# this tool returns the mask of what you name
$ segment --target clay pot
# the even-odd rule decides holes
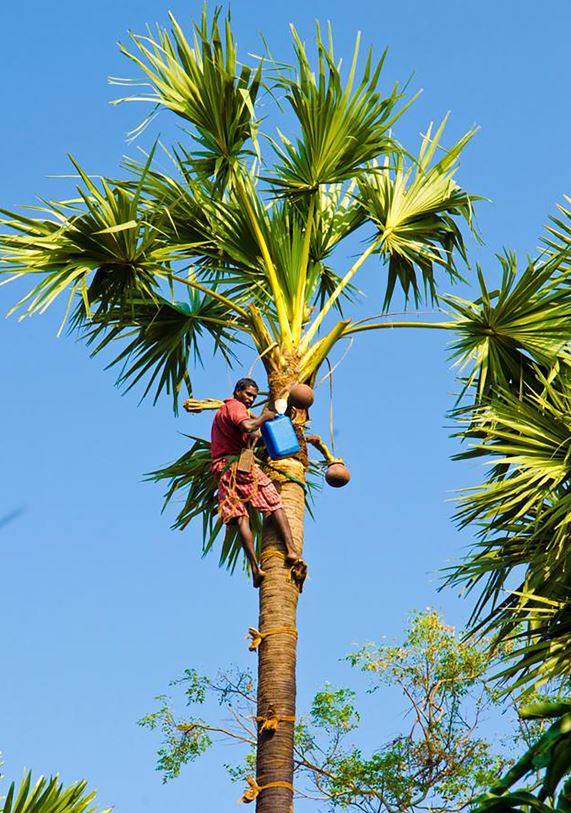
[[[337,461],[329,464],[325,475],[326,482],[332,487],[337,488],[345,486],[351,480],[351,475],[349,470],[342,461]]]
[[[314,393],[312,388],[305,384],[296,384],[290,389],[288,401],[290,405],[298,409],[307,409],[314,403]]]

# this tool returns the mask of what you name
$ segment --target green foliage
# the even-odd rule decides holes
[[[359,180],[361,204],[377,230],[376,241],[380,256],[389,260],[384,308],[388,309],[398,281],[407,299],[411,292],[417,305],[422,300],[421,289],[417,275],[419,271],[425,292],[435,301],[437,294],[434,266],[442,266],[447,270],[452,281],[459,276],[454,260],[455,250],[466,260],[466,255],[462,234],[454,218],[460,216],[470,223],[472,218],[472,202],[478,198],[467,195],[453,179],[458,167],[459,156],[476,131],[472,129],[430,166],[441,139],[446,122],[445,118],[433,137],[431,125],[423,139],[418,159],[406,170],[402,154],[397,155],[394,171],[388,156],[382,165]]]
[[[474,813],[511,813],[517,811],[538,811],[538,813],[551,813],[557,811],[568,813],[571,807],[571,778],[566,779],[571,771],[571,703],[568,699],[554,703],[542,703],[523,708],[520,712],[523,718],[542,719],[548,723],[552,718],[557,718],[511,768],[507,773],[492,785],[487,793],[481,795],[475,802]],[[513,787],[526,778],[528,783],[522,788]],[[542,772],[544,776],[538,780],[536,774]]]
[[[92,356],[109,346],[114,347],[117,339],[125,340],[126,344],[108,366],[121,365],[121,370],[117,383],[128,391],[141,381],[145,381],[144,398],[156,384],[154,404],[164,392],[172,396],[175,415],[178,411],[178,399],[181,386],[186,383],[188,394],[192,394],[191,380],[188,372],[191,359],[194,364],[202,362],[201,347],[205,333],[211,337],[214,353],[219,352],[229,366],[235,360],[236,329],[233,325],[233,315],[225,305],[211,296],[189,288],[186,301],[170,302],[162,297],[131,299],[128,325],[124,321],[123,309],[118,306],[105,308],[103,312],[96,313],[91,320],[86,320],[82,314],[83,337],[88,345],[95,344]],[[73,325],[79,328],[79,321]]]
[[[405,110],[395,111],[395,107],[403,98],[396,84],[389,96],[383,98],[378,88],[386,52],[375,65],[370,48],[361,79],[355,87],[360,37],[357,37],[350,69],[345,83],[334,56],[331,30],[328,26],[328,46],[323,42],[319,25],[316,26],[316,43],[318,59],[317,72],[310,64],[305,47],[292,24],[291,26],[298,71],[294,77],[280,76],[276,84],[283,89],[301,127],[301,136],[294,145],[284,134],[280,133],[282,148],[276,147],[281,160],[277,167],[275,176],[266,179],[284,194],[295,195],[317,191],[320,185],[352,179],[361,168],[379,155],[394,150],[396,145],[389,136],[389,129]]]
[[[203,556],[210,552],[223,531],[224,535],[220,550],[220,563],[233,573],[243,553],[236,526],[230,525],[224,526],[218,516],[217,481],[210,469],[212,461],[210,442],[198,437],[186,435],[193,443],[189,450],[173,463],[148,474],[147,479],[157,482],[166,482],[168,486],[164,502],[163,511],[173,502],[180,506],[172,529],[185,530],[193,520],[200,518],[202,523],[201,531]],[[312,517],[312,498],[324,477],[322,467],[317,463],[311,463],[305,486],[306,509]],[[250,514],[250,524],[256,549],[259,555],[262,531],[262,519],[260,513],[248,506]],[[257,463],[267,468],[271,475],[271,464],[269,460],[256,457]],[[248,568],[247,560],[243,556],[244,568]]]
[[[271,84],[288,100],[300,133],[292,141],[284,133],[268,159],[258,147],[258,104],[265,65],[257,57],[254,67],[239,61],[228,18],[222,27],[220,8],[209,17],[206,7],[189,40],[171,14],[170,28],[131,37],[131,46],[121,51],[141,72],[146,90],[118,101],[138,101],[153,105],[150,119],[162,107],[178,115],[186,125],[183,142],[164,152],[173,168],[170,174],[157,164],[155,144],[144,164],[126,159],[127,179],[93,181],[78,165],[77,199],[43,203],[32,216],[6,212],[0,237],[0,266],[7,282],[23,277],[32,280],[32,287],[15,307],[28,315],[42,312],[59,298],[65,301],[65,316],[73,312],[72,326],[96,351],[119,344],[112,363],[125,364],[118,381],[128,388],[140,381],[144,395],[172,395],[175,411],[181,386],[191,387],[189,367],[200,358],[199,345],[207,335],[227,360],[241,339],[262,358],[268,374],[285,368],[297,356],[301,378],[311,382],[350,322],[340,321],[318,336],[324,317],[355,297],[354,276],[374,250],[388,263],[387,305],[397,285],[420,302],[419,276],[432,298],[437,294],[436,265],[446,268],[453,279],[458,275],[452,253],[465,254],[458,221],[471,219],[471,200],[452,179],[460,152],[474,133],[470,132],[430,166],[444,129],[425,136],[419,158],[405,171],[402,148],[388,132],[407,107],[397,86],[382,93],[381,76],[385,55],[375,60],[370,50],[361,66],[358,40],[347,72],[334,58],[331,30],[325,44],[317,27],[315,66],[296,32],[292,30],[296,69],[272,62]],[[366,226],[375,232],[374,241],[348,269],[334,270],[331,256],[349,235]],[[266,100],[275,98],[266,82]]]
[[[457,337],[452,345],[452,354],[461,372],[468,371],[465,389],[475,384],[478,400],[490,397],[499,389],[520,393],[523,385],[533,383],[537,368],[549,372],[559,359],[568,357],[567,346],[571,336],[571,292],[565,277],[555,273],[551,264],[537,264],[529,261],[523,273],[517,276],[517,262],[514,254],[506,252],[505,256],[498,256],[503,271],[499,290],[488,291],[482,270],[477,268],[481,294],[473,303],[450,295],[443,297],[457,321]]]
[[[565,222],[560,221],[558,235],[549,227],[548,249],[518,275],[515,255],[508,252],[501,258],[502,276],[498,290],[490,292],[479,269],[481,296],[474,302],[445,297],[456,318],[458,337],[453,345],[453,355],[465,377],[463,384],[464,404],[453,412],[459,426],[458,436],[468,444],[455,459],[476,459],[489,463],[483,483],[465,490],[460,497],[456,519],[460,527],[475,526],[478,539],[463,562],[449,570],[448,582],[478,594],[471,622],[473,629],[481,628],[508,648],[501,673],[507,687],[514,689],[568,677],[571,660],[571,588],[568,549],[571,469],[569,465],[571,386],[569,351],[571,323],[568,252],[571,246],[566,239]]]
[[[202,550],[204,556],[210,551],[224,528],[224,535],[220,555],[220,564],[225,565],[233,572],[241,555],[241,546],[236,527],[223,525],[218,515],[217,489],[218,484],[210,469],[212,461],[209,442],[203,439],[187,435],[194,442],[189,450],[176,461],[168,466],[150,473],[148,479],[158,482],[167,481],[168,485],[163,510],[172,501],[182,495],[183,501],[172,528],[184,530],[194,518],[202,518]],[[250,514],[251,528],[255,538],[255,543],[258,550],[261,542],[262,521],[259,513],[252,510]]]
[[[356,693],[348,689],[334,689],[327,683],[325,689],[315,694],[310,712],[313,725],[328,731],[339,730],[348,732],[358,727],[360,718],[353,704]]]
[[[434,610],[414,614],[401,645],[365,645],[345,659],[372,678],[370,704],[377,691],[398,689],[405,701],[406,728],[367,754],[356,743],[365,715],[358,710],[358,695],[354,690],[326,685],[316,693],[307,714],[300,716],[296,724],[294,755],[296,792],[301,796],[327,804],[330,810],[343,809],[407,813],[428,808],[439,813],[465,807],[495,781],[510,763],[511,739],[530,742],[543,733],[542,722],[516,723],[513,707],[488,683],[487,673],[497,660],[485,640],[465,640],[442,621]],[[186,708],[183,723],[174,715],[169,701],[162,698],[155,728],[165,725],[157,766],[166,781],[176,775],[169,770],[172,759],[178,769],[198,756],[184,751],[187,731],[196,736],[219,736],[242,743],[245,758],[240,763],[226,766],[232,781],[244,781],[254,765],[256,689],[250,672],[235,671],[208,678],[189,669],[180,683],[185,689]],[[494,712],[512,717],[512,738],[489,740],[479,731],[480,721]],[[223,725],[211,721],[216,714],[216,704],[222,707],[225,719],[234,721]],[[188,711],[193,706],[200,707],[200,718]],[[538,697],[529,692],[526,699],[533,702]]]
[[[10,312],[25,308],[23,316],[44,312],[61,294],[68,296],[64,319],[78,299],[86,314],[90,314],[92,302],[104,303],[104,307],[116,307],[127,315],[132,299],[142,296],[153,300],[158,283],[155,274],[159,267],[154,254],[160,246],[159,236],[145,217],[145,205],[141,198],[141,183],[130,189],[101,178],[100,189],[72,158],[82,183],[77,187],[80,199],[34,208],[44,214],[39,219],[1,210],[9,219],[0,219],[1,226],[10,228],[12,232],[1,236],[2,261],[8,268],[7,282],[29,275],[41,278]],[[143,167],[142,179],[148,169]]]
[[[248,141],[255,141],[257,124],[254,112],[254,105],[260,87],[262,64],[254,71],[246,65],[238,65],[235,42],[230,27],[230,17],[225,20],[225,47],[219,25],[220,8],[216,9],[209,26],[206,8],[204,7],[201,22],[195,25],[193,44],[189,43],[174,16],[170,13],[171,33],[157,25],[156,38],[149,28],[147,36],[131,35],[134,52],[121,45],[122,53],[138,66],[150,81],[153,92],[119,99],[115,102],[140,101],[154,103],[157,108],[166,107],[192,124],[196,128],[195,139],[200,149],[194,151],[191,161],[192,168],[201,177],[213,177],[223,187],[240,165]],[[112,79],[116,84],[137,85],[135,81]]]
[[[179,776],[181,769],[186,765],[194,761],[212,745],[212,740],[199,726],[199,722],[187,724],[175,722],[172,711],[165,696],[159,696],[156,698],[161,704],[158,710],[144,717],[139,721],[139,725],[153,731],[157,729],[161,731],[164,744],[158,751],[157,770],[162,773],[164,783]]]
[[[95,792],[86,793],[86,781],[76,782],[64,788],[57,776],[48,778],[40,776],[32,787],[31,780],[31,772],[26,772],[19,786],[12,782],[5,800],[1,809],[1,813],[94,813],[97,809],[93,803],[95,798]],[[107,808],[99,813],[111,813],[111,808]]]

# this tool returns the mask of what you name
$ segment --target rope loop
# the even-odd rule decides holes
[[[285,561],[285,554],[281,551],[274,549],[270,549],[263,551],[260,557],[260,563],[263,565],[266,560],[273,557],[280,558]]]
[[[292,783],[285,781],[275,781],[260,785],[253,776],[250,775],[245,778],[250,788],[244,792],[244,793],[238,803],[250,803],[254,801],[262,791],[271,788],[284,788],[288,789],[293,793],[294,789]]]
[[[251,639],[249,646],[249,651],[255,651],[266,637],[276,634],[289,634],[297,638],[297,628],[290,626],[282,626],[269,629],[264,631],[260,631],[256,628],[250,627],[248,631],[248,635]]]
[[[278,729],[280,722],[288,722],[295,723],[296,719],[295,715],[280,715],[276,713],[272,706],[269,706],[265,715],[255,716],[253,717],[259,724],[259,733],[265,733],[274,734]]]

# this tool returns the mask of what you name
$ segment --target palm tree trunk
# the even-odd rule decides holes
[[[266,575],[260,590],[259,630],[263,634],[271,630],[275,631],[264,637],[259,647],[257,712],[259,718],[266,718],[272,713],[279,719],[276,732],[260,731],[263,723],[259,722],[257,752],[257,782],[262,789],[257,798],[256,813],[293,813],[293,744],[296,707],[296,614],[299,590],[284,562],[283,555],[284,547],[273,525],[270,521],[264,525],[262,544],[262,560]],[[304,466],[299,460],[289,459],[274,464],[278,488],[299,554],[302,555],[305,501],[303,487],[299,484],[304,482]]]

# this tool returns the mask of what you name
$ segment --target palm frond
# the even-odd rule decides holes
[[[475,813],[568,813],[571,788],[571,779],[567,776],[571,771],[571,705],[567,699],[555,704],[539,704],[528,709],[522,708],[519,712],[524,719],[543,720],[545,728],[521,757],[511,764],[508,772],[496,780],[489,791],[475,800],[473,809]],[[528,783],[522,787],[516,787],[523,781]],[[547,726],[554,716],[559,718]]]
[[[518,276],[516,256],[506,251],[505,256],[498,256],[503,270],[499,290],[488,291],[482,271],[478,268],[480,295],[474,303],[449,295],[443,298],[457,320],[458,337],[452,345],[452,357],[461,371],[467,371],[465,389],[476,383],[478,400],[499,388],[517,391],[533,377],[533,363],[546,370],[553,368],[559,357],[568,357],[567,345],[571,337],[571,289],[563,277],[556,274],[550,264],[539,266],[529,262],[523,273]]]
[[[32,787],[31,780],[31,772],[26,772],[19,787],[12,781],[2,808],[2,813],[95,813],[97,807],[93,804],[95,797],[95,792],[86,793],[86,782],[82,781],[74,783],[65,788],[57,776],[48,779],[41,775]],[[111,813],[111,808],[107,808],[99,813]]]
[[[434,267],[439,266],[446,270],[452,282],[460,277],[454,258],[456,250],[465,261],[466,257],[463,237],[455,218],[461,217],[472,225],[472,202],[478,199],[465,193],[454,180],[460,154],[477,130],[473,128],[461,138],[431,166],[431,162],[440,143],[446,121],[446,117],[433,137],[431,125],[423,139],[417,162],[406,169],[402,155],[398,155],[394,169],[389,157],[359,181],[359,201],[377,230],[376,240],[380,256],[388,260],[388,274],[384,305],[386,310],[389,306],[398,281],[407,299],[412,294],[416,305],[422,300],[422,288],[430,300],[434,301],[438,296]]]
[[[449,583],[464,585],[469,592],[478,588],[479,595],[472,621],[498,637],[512,641],[513,652],[502,676],[512,679],[522,673],[517,685],[568,673],[571,660],[571,628],[569,621],[571,590],[571,558],[569,554],[571,518],[571,387],[567,372],[550,381],[542,379],[542,392],[530,390],[518,395],[508,391],[501,392],[485,406],[477,407],[466,415],[467,428],[460,433],[472,445],[456,457],[486,457],[494,461],[483,485],[463,492],[456,519],[462,527],[472,523],[478,527],[479,540],[464,562],[450,570]]]
[[[280,194],[296,196],[316,191],[321,184],[336,183],[352,178],[368,161],[397,148],[389,133],[390,128],[407,107],[394,111],[403,96],[396,84],[385,98],[380,94],[379,84],[386,53],[375,63],[370,48],[360,80],[356,79],[360,37],[356,41],[351,65],[346,81],[342,77],[340,67],[335,62],[330,28],[328,45],[324,43],[317,24],[316,37],[318,64],[316,73],[311,67],[305,47],[293,26],[291,27],[297,63],[297,75],[291,78],[284,74],[278,81],[299,122],[302,136],[294,143],[281,133],[281,147],[276,147],[280,160],[275,175],[269,181]]]
[[[8,219],[1,219],[0,224],[12,230],[0,236],[0,258],[4,267],[2,273],[8,275],[3,284],[27,276],[39,276],[40,280],[9,312],[22,310],[24,316],[42,313],[60,296],[66,296],[66,317],[77,295],[81,297],[88,313],[94,301],[105,299],[108,304],[124,308],[128,301],[140,296],[153,299],[157,285],[154,274],[158,264],[156,254],[162,247],[160,235],[149,223],[140,184],[131,189],[101,179],[100,189],[74,161],[82,182],[78,187],[79,199],[71,202],[49,203],[35,209],[42,212],[42,217],[32,217],[4,211]]]
[[[546,252],[554,264],[562,270],[571,270],[571,210],[558,203],[557,208],[559,212],[559,216],[549,216],[550,225],[548,224],[545,228],[547,234],[542,241],[546,247]],[[571,198],[568,196],[564,196],[567,204],[571,205]]]
[[[234,172],[239,171],[241,158],[247,153],[246,144],[251,141],[255,144],[257,124],[254,111],[254,106],[261,82],[262,62],[255,71],[246,65],[238,66],[235,43],[227,17],[225,28],[225,46],[223,42],[219,24],[221,9],[216,9],[209,25],[205,7],[200,24],[195,25],[193,44],[189,42],[172,13],[169,13],[171,28],[170,32],[158,25],[155,36],[149,28],[147,36],[131,35],[133,50],[121,45],[122,53],[139,67],[150,84],[149,92],[118,99],[116,103],[127,101],[149,102],[157,107],[166,107],[193,124],[196,130],[195,139],[200,148],[192,153],[192,168],[199,175],[207,178],[213,177],[223,189]],[[137,84],[126,80],[111,79],[115,84]],[[249,152],[255,155],[251,144]]]
[[[108,366],[122,366],[117,383],[128,391],[142,381],[146,382],[143,399],[155,385],[154,404],[164,392],[172,396],[175,415],[178,411],[178,398],[181,387],[185,384],[189,395],[193,394],[190,372],[191,357],[194,364],[202,362],[201,347],[204,335],[209,335],[213,343],[213,351],[221,353],[227,364],[231,366],[235,358],[233,347],[238,343],[236,332],[241,326],[234,312],[230,311],[218,300],[189,288],[186,301],[169,301],[162,297],[133,299],[129,303],[129,319],[125,319],[124,310],[118,307],[102,307],[89,320],[80,306],[73,323],[89,346],[94,345],[93,356],[121,339],[128,343]]]

